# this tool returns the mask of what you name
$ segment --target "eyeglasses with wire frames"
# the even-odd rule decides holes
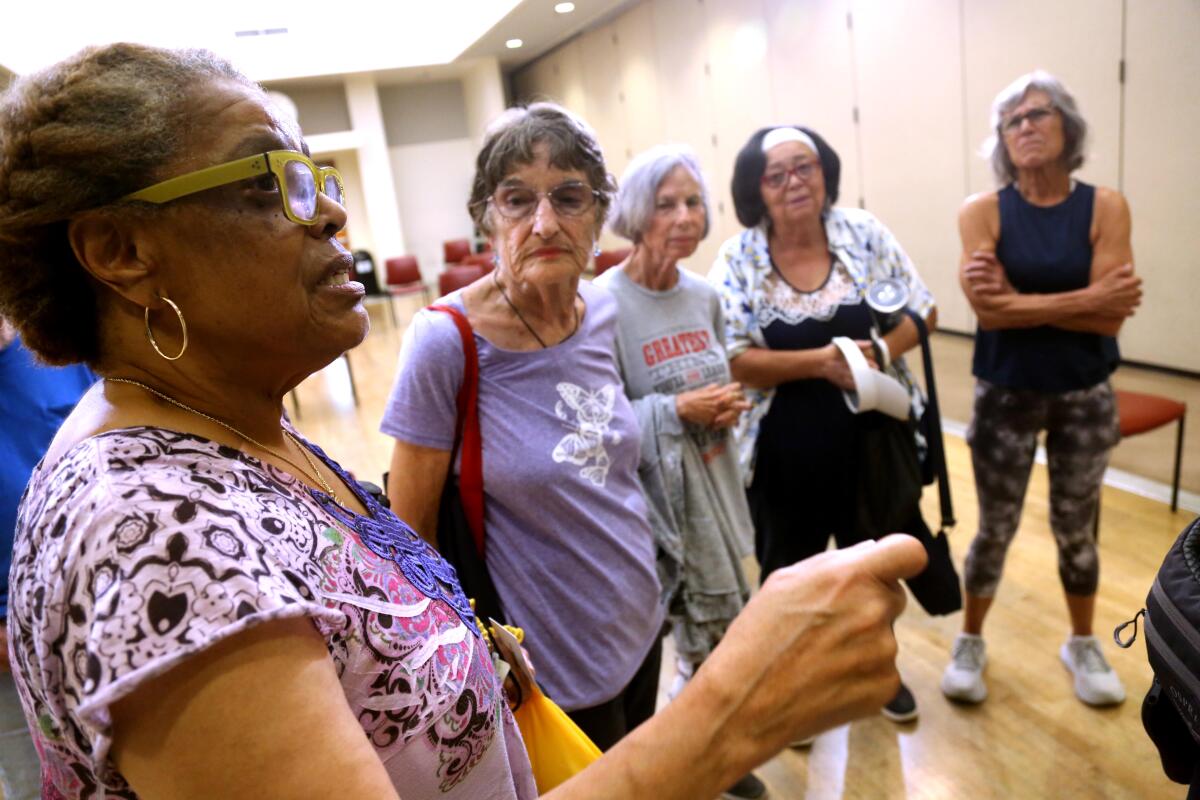
[[[787,182],[789,177],[794,175],[803,182],[807,183],[811,181],[820,169],[820,163],[816,160],[807,160],[788,167],[773,168],[765,173],[760,180],[763,185],[773,189],[782,188]]]
[[[309,227],[318,221],[318,195],[323,194],[344,208],[344,184],[340,174],[334,167],[319,167],[303,153],[290,150],[276,150],[209,167],[169,179],[128,195],[121,199],[162,204],[203,191],[247,179],[264,176],[273,176],[279,189],[283,212],[291,222]]]
[[[506,218],[514,220],[523,219],[533,214],[543,198],[548,198],[554,211],[560,216],[569,217],[581,216],[594,207],[601,196],[601,192],[582,182],[572,181],[560,184],[544,192],[538,192],[530,188],[517,185],[501,186],[484,202],[491,203],[500,214]]]
[[[1006,133],[1013,133],[1020,129],[1023,122],[1027,120],[1032,124],[1036,126],[1046,121],[1057,110],[1052,106],[1041,106],[1029,109],[1022,113],[1013,115],[1002,122],[1002,130]]]

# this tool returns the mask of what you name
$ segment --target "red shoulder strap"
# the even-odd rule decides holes
[[[464,354],[464,367],[463,380],[456,398],[456,426],[455,449],[461,453],[459,492],[463,508],[480,558],[484,557],[485,544],[481,430],[478,415],[478,393],[479,377],[478,356],[471,326],[464,314],[449,305],[430,305],[428,309],[448,314],[454,322],[461,337]]]

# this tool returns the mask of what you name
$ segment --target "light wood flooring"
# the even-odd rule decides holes
[[[1055,550],[1048,526],[1046,472],[1036,465],[1020,532],[1010,550],[1005,577],[985,632],[989,648],[989,699],[979,707],[959,707],[943,699],[938,686],[960,618],[930,618],[913,601],[897,625],[900,671],[918,699],[922,716],[914,723],[898,725],[877,716],[821,735],[809,750],[784,752],[757,770],[776,800],[811,798],[1182,798],[1187,791],[1162,777],[1156,752],[1140,725],[1140,701],[1151,679],[1142,639],[1127,652],[1111,645],[1111,630],[1141,608],[1162,556],[1192,516],[1142,497],[1105,487],[1100,545],[1102,572],[1095,629],[1130,696],[1122,706],[1105,710],[1088,709],[1073,697],[1069,675],[1058,660],[1058,649],[1068,630],[1057,574]],[[401,332],[389,324],[384,307],[374,306],[374,331],[350,356],[362,405],[354,407],[344,365],[337,362],[298,388],[301,410],[297,426],[359,477],[377,481],[390,456],[391,440],[377,431],[395,368]],[[966,420],[969,414],[969,341],[937,337],[938,375],[945,417]],[[947,448],[958,526],[950,538],[959,566],[976,526],[976,506],[968,450],[960,438],[948,437]],[[1151,375],[1155,391],[1200,394],[1194,381]],[[1196,439],[1189,439],[1189,487],[1196,491],[1200,468]],[[936,492],[925,493],[926,519],[937,520]],[[402,327],[418,304],[400,302],[396,308]],[[665,691],[673,673],[673,659],[665,656],[661,689]],[[1148,446],[1148,461],[1171,460]],[[1141,469],[1135,452],[1128,467]]]

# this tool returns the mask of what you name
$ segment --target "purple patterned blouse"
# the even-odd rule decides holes
[[[13,672],[42,762],[45,798],[137,797],[109,759],[112,730],[109,708],[116,701],[217,641],[269,620],[306,616],[324,637],[349,704],[404,800],[534,798],[536,793],[526,753],[452,570],[394,515],[361,493],[370,517],[351,514],[283,472],[244,453],[197,436],[152,427],[110,431],[80,442],[56,463],[38,465],[19,510],[11,583],[9,630]],[[312,448],[332,469],[341,470],[317,448]]]

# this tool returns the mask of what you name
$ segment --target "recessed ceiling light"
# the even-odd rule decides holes
[[[571,2],[562,2],[557,4],[553,7],[555,11],[560,14],[564,14],[569,13],[575,10],[575,4]]]
[[[506,47],[510,49],[515,49],[519,48],[523,45],[523,41],[518,38],[514,38],[506,41]]]

